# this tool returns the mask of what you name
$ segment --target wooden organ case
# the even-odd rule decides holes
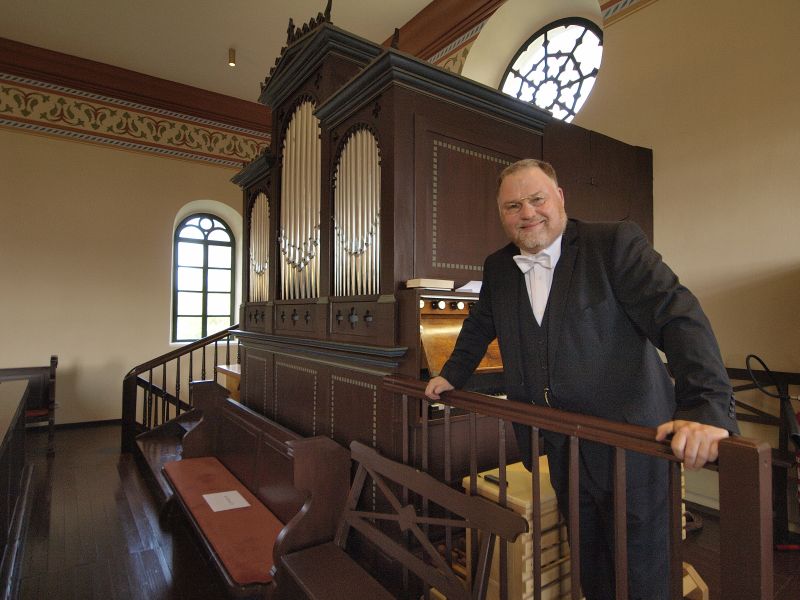
[[[246,246],[244,297],[238,334],[242,345],[241,399],[245,404],[303,435],[328,435],[344,446],[357,439],[394,459],[400,458],[406,434],[413,462],[417,461],[414,429],[420,416],[420,405],[410,406],[410,431],[404,431],[401,405],[382,391],[382,376],[393,372],[419,377],[429,366],[419,327],[430,317],[430,303],[443,298],[448,316],[463,319],[474,296],[404,288],[407,280],[417,277],[452,279],[458,283],[481,279],[482,262],[488,254],[507,243],[496,212],[495,190],[498,173],[507,165],[523,157],[551,159],[562,172],[569,216],[613,219],[632,218],[652,234],[652,177],[650,152],[551,119],[548,114],[490,88],[442,70],[397,51],[377,46],[333,26],[322,14],[300,30],[290,24],[288,43],[262,88],[260,100],[272,109],[272,146],[232,180],[244,189]],[[451,480],[459,482],[469,465],[455,445]],[[478,427],[496,456],[497,423]],[[479,457],[479,469],[494,468],[492,450]],[[488,369],[497,378],[500,357]],[[450,308],[463,300],[467,308]]]

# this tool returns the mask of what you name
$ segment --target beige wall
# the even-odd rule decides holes
[[[795,72],[796,26],[800,19],[800,4],[793,0],[774,0],[753,4],[744,12],[726,0],[686,1],[660,0],[605,29],[605,52],[600,78],[575,123],[654,150],[654,204],[655,246],[701,300],[717,332],[727,366],[743,367],[746,353],[758,353],[775,370],[800,371],[800,210],[797,197],[800,190],[800,79]]]
[[[800,19],[800,5],[794,0],[771,0],[741,7],[724,0],[687,1],[660,0],[605,28],[605,52],[599,80],[575,124],[654,150],[654,244],[688,287],[698,295],[714,327],[727,367],[743,368],[747,353],[759,354],[773,370],[800,372],[800,167],[800,78],[795,74],[796,26]],[[686,485],[711,504],[716,502],[712,484],[690,475]],[[775,442],[774,430],[742,425],[744,434]],[[752,394],[740,394],[740,399],[761,402]],[[775,412],[774,400],[763,405]]]
[[[51,353],[59,354],[57,423],[68,423],[121,418],[121,379],[133,366],[170,350],[171,239],[176,214],[183,205],[196,200],[216,200],[241,212],[241,191],[228,180],[235,172],[230,169],[0,129],[0,275],[2,300],[0,362],[3,367],[47,364]]]

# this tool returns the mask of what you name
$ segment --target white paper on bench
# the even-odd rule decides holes
[[[246,507],[251,506],[237,490],[208,494],[204,494],[203,497],[214,512]]]

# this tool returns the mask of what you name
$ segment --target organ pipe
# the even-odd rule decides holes
[[[321,171],[320,167],[321,147],[319,120],[313,115],[314,105],[310,100],[300,104],[294,112],[287,127],[282,146],[281,200],[279,245],[281,268],[280,276],[282,297],[286,299],[311,298],[319,296],[319,256]]]
[[[253,203],[250,215],[250,261],[249,302],[262,302],[268,299],[269,236],[270,224],[269,206],[267,196],[260,192]]]
[[[377,140],[369,130],[361,129],[352,133],[345,142],[335,168],[334,214],[334,295],[341,296],[379,294],[380,206],[380,170]]]

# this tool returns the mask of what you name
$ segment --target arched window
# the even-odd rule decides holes
[[[233,322],[234,302],[234,262],[235,240],[230,227],[219,217],[206,213],[192,214],[180,222],[175,231],[173,249],[174,253],[173,290],[173,313],[172,342],[180,342],[196,340],[231,326]]]
[[[542,28],[526,41],[512,60],[501,80],[501,90],[505,93],[549,111],[556,118],[570,122],[583,105],[595,82],[602,58],[602,31],[590,20],[575,17],[556,21]]]

